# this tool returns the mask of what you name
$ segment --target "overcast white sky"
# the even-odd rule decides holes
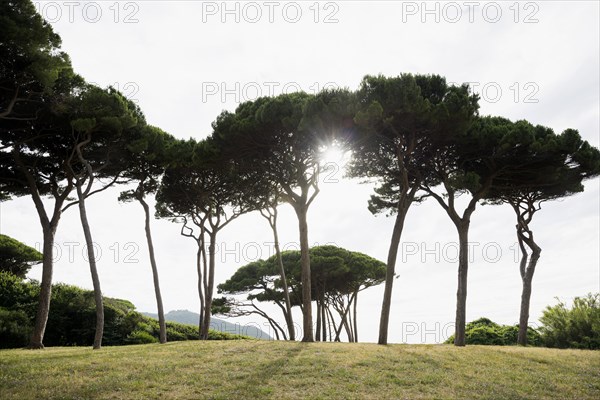
[[[481,95],[481,112],[550,126],[558,132],[570,127],[577,129],[585,139],[599,146],[599,3],[595,1],[509,2],[414,2],[389,1],[285,2],[120,1],[113,1],[35,2],[60,35],[78,73],[101,86],[114,85],[139,102],[149,122],[180,138],[203,138],[211,132],[210,124],[222,109],[234,110],[238,102],[269,94],[300,89],[311,92],[330,84],[355,89],[365,74],[438,73],[452,82],[470,82]],[[453,329],[457,277],[455,228],[441,208],[431,201],[411,209],[403,235],[403,250],[396,268],[401,277],[395,281],[390,330],[390,342],[441,342]],[[600,181],[589,181],[583,194],[544,205],[532,224],[536,238],[543,250],[533,282],[531,321],[535,323],[546,305],[556,303],[555,296],[570,302],[574,296],[600,291]],[[104,295],[132,300],[140,311],[155,311],[156,306],[143,229],[143,212],[138,204],[118,204],[118,188],[88,200],[93,238],[100,250],[99,271]],[[499,323],[514,324],[518,319],[521,284],[515,254],[514,215],[510,207],[480,206],[472,218],[473,261],[470,267],[467,321],[486,316]],[[322,190],[309,212],[309,242],[332,243],[385,260],[394,218],[372,216],[365,207],[373,187],[346,180],[342,169],[320,185]],[[198,309],[194,243],[178,234],[181,226],[157,219],[153,225],[165,310]],[[227,227],[220,236],[216,283],[226,281],[240,265],[271,255],[271,234],[265,221],[257,214],[249,214]],[[83,257],[83,237],[76,208],[71,208],[64,216],[58,230],[54,280],[92,289],[89,268]],[[1,204],[0,231],[33,246],[42,240],[41,229],[30,197]],[[359,340],[376,342],[383,286],[364,291],[359,298]],[[289,248],[297,247],[297,222],[290,206],[281,206],[280,237]],[[41,266],[36,266],[28,276],[40,279]]]

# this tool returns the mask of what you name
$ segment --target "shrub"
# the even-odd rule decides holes
[[[0,307],[0,348],[12,348],[23,347],[27,345],[31,331],[29,324],[29,317],[22,311],[13,311]]]
[[[233,334],[225,332],[213,330],[209,330],[208,340],[233,340],[252,339],[252,338],[245,336],[237,334]]]
[[[513,326],[509,325],[500,325],[487,318],[481,318],[468,323],[466,326],[465,334],[466,344],[471,345],[517,345],[518,329],[517,325]],[[528,344],[532,346],[541,346],[541,341],[540,334],[534,329],[530,327],[528,329]],[[454,342],[454,334],[444,343],[450,344]]]
[[[154,343],[158,342],[158,339],[146,331],[142,330],[136,330],[129,335],[125,340],[126,344],[143,344]]]
[[[552,307],[548,306],[544,311],[540,321],[543,325],[540,330],[544,344],[549,347],[566,348],[595,349],[600,349],[600,293],[593,294],[591,293],[584,297],[576,297],[573,302],[573,306],[569,309],[564,302],[559,301],[559,304]]]

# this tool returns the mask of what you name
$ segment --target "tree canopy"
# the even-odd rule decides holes
[[[70,59],[65,52],[60,51],[61,39],[59,35],[54,32],[50,24],[37,13],[34,4],[29,0],[8,0],[0,3],[0,30],[2,37],[0,44],[0,120],[33,120],[37,118],[37,112],[43,102],[43,96],[52,92],[55,84],[60,75],[71,68]]]
[[[342,320],[346,318],[347,312],[360,291],[382,283],[385,277],[385,264],[367,255],[330,245],[314,247],[310,249],[311,265],[311,299],[319,304],[318,308],[330,306],[336,308]],[[276,256],[272,256],[268,259],[255,261],[239,268],[230,279],[218,286],[218,292],[227,295],[246,295],[247,303],[232,300],[219,300],[217,310],[220,314],[231,315],[258,314],[275,322],[275,318],[257,307],[253,302],[273,302],[281,309],[285,318],[284,297]],[[282,252],[282,259],[288,281],[292,305],[302,307],[301,255],[298,250]],[[324,323],[318,314],[317,319]]]
[[[17,240],[6,235],[0,234],[0,271],[7,271],[21,278],[25,278],[26,274],[33,265],[38,264],[42,261],[42,254],[35,249],[22,243]]]

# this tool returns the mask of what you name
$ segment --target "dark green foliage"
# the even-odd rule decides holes
[[[357,336],[357,325],[349,323],[350,318],[348,315],[351,305],[356,303],[359,292],[367,288],[382,283],[385,278],[385,264],[364,254],[329,245],[312,247],[309,252],[311,263],[311,281],[310,300],[317,303],[316,330],[317,340],[327,340],[325,330],[320,328],[325,325],[324,312],[331,314],[331,309],[338,313],[345,326],[349,341],[354,341]],[[267,320],[273,329],[276,338],[287,340],[286,331],[275,321],[276,316],[263,310],[257,304],[261,302],[274,302],[285,316],[284,308],[285,292],[281,281],[277,255],[265,260],[258,260],[238,269],[230,279],[218,286],[219,293],[230,295],[247,295],[243,301],[230,297],[216,299],[212,309],[215,313],[234,317],[238,316],[257,315]],[[302,306],[304,293],[300,251],[285,251],[280,254],[285,272],[291,306]],[[329,340],[339,340],[341,325],[329,334]],[[356,312],[351,320],[356,322]]]
[[[126,344],[143,344],[154,343],[159,342],[157,338],[153,336],[145,330],[137,330],[131,333],[125,340]]]
[[[52,292],[52,302],[45,335],[45,345],[50,346],[90,346],[94,340],[95,326],[95,308],[93,292],[70,285],[62,284],[54,284]],[[25,281],[7,272],[0,272],[0,348],[22,347],[26,345],[31,333],[39,287],[39,283]],[[136,312],[133,304],[127,300],[104,298],[105,327],[103,341],[107,345],[117,345],[151,343],[158,341],[159,333],[158,321]],[[167,333],[171,341],[198,339],[197,327],[175,323],[167,323]],[[224,340],[246,338],[239,335],[210,331],[207,339],[216,340]]]
[[[397,213],[402,195],[424,183],[433,186],[439,182],[439,178],[429,163],[452,139],[467,129],[478,110],[477,96],[469,95],[468,86],[454,86],[447,84],[446,79],[438,75],[421,75],[404,74],[395,77],[375,76],[365,76],[357,93],[359,108],[354,119],[358,128],[353,143],[355,150],[349,173],[352,176],[373,179],[379,184],[369,202],[369,210],[374,214],[384,212],[391,214]],[[416,195],[412,192],[411,199]]]
[[[510,345],[516,345],[519,327],[508,325],[500,325],[487,318],[481,318],[466,324],[466,344],[471,345],[497,345],[501,346]],[[542,342],[541,337],[539,332],[532,328],[528,328],[528,344],[534,346],[541,346]],[[454,343],[454,334],[444,342],[450,344]]]
[[[576,297],[571,308],[561,301],[555,306],[549,306],[544,310],[540,321],[544,325],[540,329],[544,344],[549,347],[566,348],[595,349],[600,349],[600,293],[593,294],[591,293],[584,297]]]
[[[23,311],[27,315],[34,315],[37,303],[37,297],[39,294],[39,285],[36,281],[31,282],[25,281],[15,275],[5,271],[0,271],[0,307],[2,307],[14,311]]]
[[[329,295],[351,294],[355,291],[380,284],[385,278],[385,264],[362,253],[349,251],[335,246],[327,245],[325,246],[316,246],[310,249],[312,289],[312,296],[315,301],[318,293],[325,293]],[[266,260],[259,260],[240,267],[230,279],[218,286],[219,293],[230,294],[241,294],[248,293],[248,300],[283,302],[283,296],[277,263],[275,255]],[[283,262],[291,293],[292,305],[300,305],[301,279],[300,251],[283,251],[282,256]],[[216,305],[221,308],[227,304],[221,301]]]
[[[16,310],[10,310],[0,307],[0,348],[9,348],[24,347],[27,343],[31,334],[30,321],[27,315],[24,311]]]
[[[54,33],[52,27],[36,12],[34,4],[29,0],[3,0],[0,4],[0,78],[0,119],[6,117],[35,118],[35,104],[43,93],[49,93],[62,70],[71,68],[68,55],[60,51],[61,39],[58,34]]]
[[[6,235],[0,234],[0,271],[7,271],[23,279],[31,267],[31,266],[40,263],[42,259],[42,254],[38,251]]]
[[[551,200],[568,196],[583,191],[582,180],[600,175],[600,152],[583,140],[576,130],[568,129],[558,135],[550,128],[523,121],[512,122],[506,119],[486,117],[477,122],[482,126],[488,126],[483,130],[489,130],[485,136],[489,141],[498,132],[502,132],[502,138],[499,143],[499,152],[504,152],[508,159],[486,196],[489,202],[514,204]],[[468,162],[471,167],[475,166],[475,162]]]

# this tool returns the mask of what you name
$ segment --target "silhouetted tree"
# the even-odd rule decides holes
[[[577,131],[569,129],[557,136],[552,129],[541,126],[535,126],[525,121],[518,121],[512,125],[519,133],[519,142],[510,145],[518,145],[526,150],[519,153],[518,162],[509,174],[503,174],[486,196],[486,200],[495,203],[505,203],[510,205],[516,213],[516,233],[521,252],[520,266],[519,270],[522,281],[522,290],[519,323],[518,344],[527,346],[527,338],[532,281],[541,252],[541,248],[534,238],[531,224],[535,213],[540,210],[542,202],[563,198],[583,191],[582,180],[600,175],[600,151],[581,139]]]
[[[444,78],[436,75],[432,76],[404,74],[397,77],[366,76],[363,80],[357,94],[360,107],[354,119],[359,128],[353,142],[354,154],[349,171],[350,176],[370,178],[380,184],[369,202],[369,210],[373,213],[387,212],[396,217],[388,253],[386,280],[380,322],[378,344],[387,344],[391,299],[398,249],[406,216],[412,203],[420,200],[418,193],[422,185],[435,186],[440,180],[429,164],[433,155],[455,136],[468,127],[477,111],[477,97],[470,95],[466,86],[456,87],[447,84]]]

